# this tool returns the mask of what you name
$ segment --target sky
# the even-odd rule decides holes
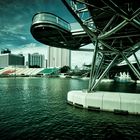
[[[65,7],[61,1],[62,0],[0,0],[0,46],[0,50],[4,48],[9,48],[12,52],[13,53],[25,53],[26,56],[28,52],[29,53],[33,53],[35,52],[44,53],[45,51],[45,55],[47,58],[47,45],[44,45],[36,41],[32,36],[30,32],[30,29],[33,15],[37,13],[38,12],[50,12],[55,14],[61,17],[70,23],[72,23],[76,21],[73,17]],[[72,57],[73,66],[74,65],[79,64],[83,64],[82,60],[90,64],[91,58],[88,59],[86,56],[87,56],[87,52],[73,52]],[[76,53],[77,55],[74,54]]]

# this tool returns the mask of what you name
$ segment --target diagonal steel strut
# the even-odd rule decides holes
[[[100,79],[97,79],[96,83],[93,84],[91,90],[92,91],[97,87],[100,82],[104,77],[106,74],[110,69],[117,59],[120,54],[118,53],[113,59],[110,63],[105,70],[101,75],[99,78]]]

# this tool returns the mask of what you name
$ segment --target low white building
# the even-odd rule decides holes
[[[3,68],[9,66],[23,66],[24,64],[24,59],[25,59],[23,55],[22,54],[16,55],[18,54],[4,53],[2,54],[0,54],[0,67]]]

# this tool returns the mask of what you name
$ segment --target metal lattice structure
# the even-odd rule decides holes
[[[40,19],[41,15],[35,15],[33,19],[33,23],[31,27],[31,32],[35,39],[45,44],[57,47],[71,49],[78,49],[84,45],[88,44],[92,42],[94,45],[94,51],[92,63],[92,67],[91,71],[88,91],[90,92],[96,89],[96,88],[104,76],[107,74],[111,67],[118,64],[124,60],[125,60],[139,80],[140,78],[140,64],[137,57],[135,53],[140,49],[140,4],[138,0],[133,1],[131,0],[72,0],[62,0],[62,1],[71,14],[72,14],[83,29],[83,32],[80,34],[76,34],[71,32],[70,28],[65,28],[66,26],[69,27],[69,24],[65,21],[66,25],[55,22],[47,22],[51,20],[47,20],[44,18]],[[135,58],[138,65],[138,70],[133,66],[127,58],[133,54]]]
[[[62,0],[66,7],[77,20],[88,35],[92,41],[95,47],[94,51],[94,55],[93,57],[91,75],[89,85],[89,92],[95,89],[101,80],[107,73],[113,65],[119,64],[122,60],[125,60],[130,67],[138,78],[139,80],[140,78],[140,69],[137,69],[129,62],[128,57],[132,55],[134,55],[139,66],[139,62],[136,55],[135,56],[135,52],[139,50],[140,46],[140,5],[138,1],[133,2],[129,0],[122,1],[120,0],[76,0],[70,1]],[[89,15],[90,16],[86,19],[85,20],[83,14]],[[96,59],[100,56],[100,61]]]

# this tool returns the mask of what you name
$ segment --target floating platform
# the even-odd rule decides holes
[[[84,108],[89,109],[87,110],[100,111],[108,111],[113,112],[116,114],[131,114],[140,115],[140,94],[129,93],[113,92],[96,91],[96,92],[89,93],[86,91],[70,91],[69,93],[68,91],[67,99],[68,103],[77,107]]]

